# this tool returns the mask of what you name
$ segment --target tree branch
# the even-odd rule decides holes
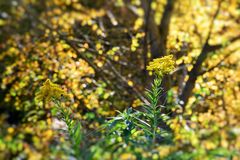
[[[183,108],[184,109],[189,99],[192,94],[192,90],[193,90],[198,76],[200,71],[201,71],[202,64],[206,59],[208,55],[210,52],[209,40],[211,36],[213,27],[214,26],[214,22],[217,17],[217,16],[219,13],[223,0],[220,0],[218,4],[218,7],[216,11],[213,16],[212,20],[209,27],[209,31],[204,45],[199,56],[198,57],[192,69],[189,73],[189,78],[186,83],[182,92],[180,96],[179,95],[180,104]]]
[[[234,50],[232,51],[224,56],[225,57],[216,64],[207,70],[203,71],[198,74],[198,76],[200,76],[206,73],[210,72],[221,65],[223,62],[225,60],[233,54],[236,50]]]
[[[229,40],[227,44],[221,44],[209,45],[207,52],[212,52],[220,49],[228,46],[232,43],[237,42],[235,41],[240,40],[240,35],[238,35],[230,39]]]
[[[174,8],[174,4],[175,0],[167,0],[167,3],[165,7],[161,21],[159,28],[160,38],[160,46],[159,50],[160,52],[160,56],[162,56],[166,55],[166,50],[167,38],[169,31],[170,22],[172,13]]]
[[[72,41],[68,39],[66,35],[61,34],[59,31],[54,29],[46,23],[45,22],[45,21],[40,20],[39,22],[49,29],[53,31],[56,31],[59,36],[59,38],[65,41],[66,43],[70,45],[73,50],[77,53],[78,57],[86,61],[95,71],[95,73],[98,73],[100,77],[101,78],[112,88],[113,88],[109,79],[108,80],[108,76],[104,70],[99,67],[92,62],[92,61],[79,51],[77,47]],[[138,91],[138,89],[133,86],[129,86],[128,83],[128,82],[115,68],[108,59],[106,56],[106,60],[109,65],[110,63],[110,68],[115,76],[117,77],[117,81],[131,94],[128,89],[130,88],[133,93],[134,91],[134,95],[142,101],[148,104],[149,103],[145,97]],[[92,48],[88,48],[89,51],[93,53],[97,53],[97,51]],[[87,38],[83,36],[88,43],[90,43],[88,39]],[[112,85],[116,87],[119,85]],[[102,74],[99,74],[100,73]]]
[[[170,21],[173,10],[173,8],[175,0],[168,0],[164,10],[160,25],[159,27],[156,23],[155,23],[153,10],[149,12],[148,27],[148,35],[151,48],[151,54],[153,59],[161,57],[165,55],[166,55],[166,47],[167,37],[169,30]],[[142,0],[142,6],[145,12],[145,14],[148,13],[148,7],[149,1],[147,0]]]
[[[150,16],[151,10],[151,6],[152,0],[149,0],[147,6],[147,8],[145,10],[145,21],[144,30],[145,34],[143,42],[143,52],[144,68],[144,73],[145,75],[144,74],[145,78],[147,74],[146,70],[147,62],[148,44],[148,32],[149,28],[148,28]]]

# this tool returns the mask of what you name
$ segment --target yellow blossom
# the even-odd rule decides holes
[[[147,70],[150,71],[152,71],[157,75],[161,77],[166,74],[168,74],[172,71],[174,70],[175,61],[173,59],[173,55],[169,55],[167,56],[163,56],[165,57],[155,59],[149,63],[148,67],[147,65]]]
[[[63,96],[67,97],[67,93],[62,89],[61,88],[60,86],[51,82],[51,80],[47,79],[43,84],[43,86],[41,86],[39,91],[36,94],[36,99],[42,101],[42,100],[47,102],[51,100],[53,98],[59,99],[60,98]]]

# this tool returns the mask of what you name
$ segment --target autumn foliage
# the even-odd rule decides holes
[[[27,159],[31,160],[52,159],[138,159],[191,160],[240,159],[240,26],[240,0],[235,0],[0,0],[0,159]]]

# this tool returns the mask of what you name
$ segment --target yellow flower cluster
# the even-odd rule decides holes
[[[152,71],[158,76],[161,77],[163,77],[163,75],[168,74],[172,71],[174,70],[175,61],[173,59],[173,55],[169,55],[167,56],[163,56],[165,57],[155,59],[151,62],[149,64],[147,67],[147,70]]]
[[[47,79],[43,84],[43,86],[41,86],[39,91],[36,94],[36,99],[42,101],[48,102],[49,101],[53,98],[59,99],[60,98],[63,96],[67,97],[68,96],[66,92],[62,89],[61,88],[59,85],[55,84],[52,82],[50,81],[52,80]]]

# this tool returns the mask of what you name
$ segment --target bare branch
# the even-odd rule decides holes
[[[209,27],[209,31],[204,45],[199,56],[198,57],[192,69],[189,73],[189,78],[187,81],[181,94],[179,97],[181,103],[181,107],[182,106],[184,110],[186,105],[187,104],[189,99],[192,94],[192,92],[194,88],[198,75],[199,77],[199,73],[201,70],[202,64],[206,59],[208,55],[209,52],[210,54],[209,45],[209,40],[211,36],[212,31],[214,24],[214,22],[217,17],[217,16],[219,13],[223,0],[220,0],[218,6],[218,7],[214,14],[211,22]]]
[[[160,55],[162,56],[166,55],[166,50],[167,38],[169,31],[170,22],[172,14],[174,8],[174,4],[175,0],[167,0],[167,3],[165,7],[161,21],[159,28],[160,38]]]
[[[200,76],[206,73],[210,72],[221,65],[225,60],[233,54],[236,50],[234,50],[232,51],[224,56],[225,57],[216,64],[207,70],[203,71],[198,74],[198,76]]]
[[[112,88],[114,88],[113,87],[110,82],[107,76],[107,74],[106,72],[96,65],[88,58],[81,53],[80,52],[77,47],[72,41],[67,38],[67,36],[62,34],[58,31],[52,28],[46,23],[44,21],[40,21],[41,25],[42,24],[49,29],[58,33],[60,39],[64,40],[65,42],[69,44],[74,51],[76,51],[76,52],[79,57],[80,58],[86,61],[95,71],[95,72],[99,74],[102,79]],[[115,76],[116,76],[119,83],[122,84],[123,88],[124,86],[129,93],[129,88],[135,93],[136,97],[137,97],[142,101],[148,104],[149,103],[146,98],[142,95],[142,93],[137,90],[134,86],[130,86],[128,85],[128,81],[118,72],[111,62],[107,59],[107,63],[110,64],[110,68]],[[96,54],[98,52],[92,48],[88,48],[89,51]],[[90,42],[87,37],[82,36],[84,37],[86,41],[90,43]],[[118,87],[118,85],[113,85],[116,87]],[[102,73],[103,74],[100,74],[98,73]]]
[[[148,0],[141,0],[142,7],[144,10],[145,14],[149,12],[148,11],[150,11],[149,13],[148,20],[148,36],[149,40],[150,44],[149,42],[151,48],[151,52],[152,58],[156,58],[161,56],[160,53],[160,47],[159,49],[160,43],[160,35],[159,33],[157,24],[155,22],[154,17],[154,13],[152,11],[148,10],[148,4],[149,4]]]
[[[211,52],[224,48],[228,47],[230,44],[236,42],[238,40],[240,40],[240,35],[238,35],[234,37],[230,39],[229,39],[227,44],[221,44],[209,45],[207,52]]]
[[[216,12],[214,14],[212,19],[210,23],[209,31],[207,37],[206,42],[208,45],[209,40],[211,37],[212,32],[214,25],[215,20],[217,17],[219,13],[221,6],[221,5],[223,1],[224,0],[220,0],[218,4]]]
[[[148,27],[149,23],[149,19],[151,11],[151,6],[152,0],[149,0],[147,6],[147,8],[145,10],[145,23],[144,30],[145,34],[143,44],[143,52],[144,68],[144,72],[145,70],[146,71],[147,61],[148,45],[148,32],[149,28]],[[146,76],[146,72],[145,72],[145,76]]]

